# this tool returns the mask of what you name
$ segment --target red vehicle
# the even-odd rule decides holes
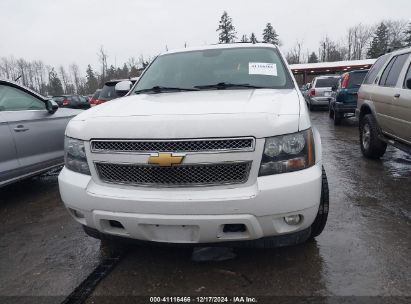
[[[101,90],[102,89],[98,89],[93,95],[89,102],[92,107],[101,103],[98,98],[99,98],[99,97]]]

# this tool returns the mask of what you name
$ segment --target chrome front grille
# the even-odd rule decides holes
[[[233,151],[237,152],[242,151],[253,151],[255,142],[254,138],[250,137],[244,138],[206,139],[174,140],[91,140],[91,150],[95,153],[147,153],[170,152],[212,152]]]
[[[104,182],[118,184],[128,184],[142,186],[160,186],[165,187],[198,186],[238,184],[247,182],[251,166],[251,161],[245,162],[233,162],[198,164],[188,164],[169,167],[164,167],[135,164],[94,163],[100,179]]]

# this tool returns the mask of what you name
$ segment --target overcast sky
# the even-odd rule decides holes
[[[120,65],[130,57],[152,56],[164,51],[166,45],[170,49],[183,47],[185,42],[190,46],[217,43],[216,29],[222,13],[225,9],[233,19],[239,38],[244,34],[256,33],[259,39],[266,23],[271,22],[279,35],[284,52],[295,44],[297,40],[303,41],[305,49],[317,51],[319,40],[327,34],[335,40],[343,39],[348,27],[357,23],[374,24],[383,19],[401,19],[411,21],[411,0],[405,0],[313,0],[307,1],[301,0],[177,0],[0,0],[0,57],[7,56],[22,57],[28,60],[40,59],[48,64],[56,66],[62,64],[66,66],[74,62],[78,63],[83,71],[88,63],[97,68],[99,64],[97,53],[102,44],[109,55],[108,63]]]

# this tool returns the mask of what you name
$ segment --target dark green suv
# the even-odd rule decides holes
[[[369,70],[355,70],[350,72],[344,73],[339,79],[336,86],[332,88],[333,92],[331,98],[329,108],[329,117],[333,119],[335,125],[339,125],[341,123],[342,119],[354,116],[357,105],[357,94],[360,87],[368,71]]]

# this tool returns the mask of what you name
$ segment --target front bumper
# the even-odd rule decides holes
[[[244,241],[273,236],[290,234],[308,229],[315,219],[320,201],[322,168],[320,162],[311,168],[295,172],[256,178],[256,182],[250,186],[222,189],[215,189],[211,187],[200,189],[146,189],[96,184],[90,176],[76,173],[64,168],[59,176],[60,194],[65,205],[76,220],[82,224],[106,234],[148,241],[175,243],[212,243],[228,241]],[[303,220],[297,225],[287,225],[283,216],[300,214]],[[243,224],[247,230],[236,232],[223,232],[226,224]],[[120,222],[123,227],[112,226],[112,221]],[[84,217],[78,217],[79,211]]]

